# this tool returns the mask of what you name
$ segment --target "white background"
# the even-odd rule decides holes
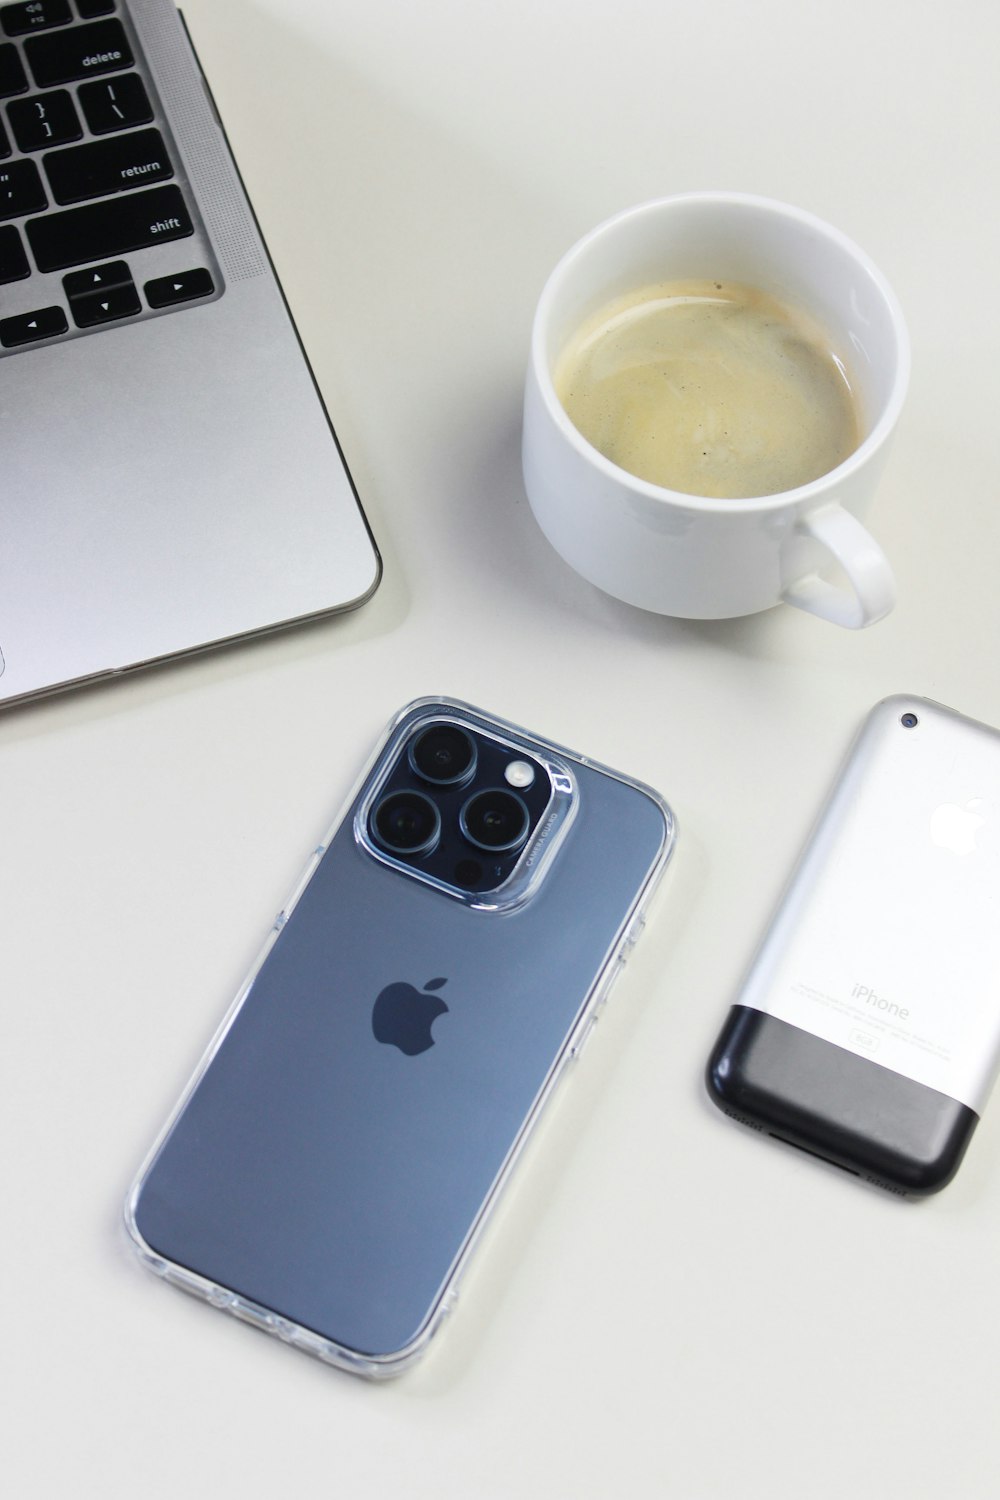
[[[902,1203],[729,1124],[704,1098],[701,1069],[745,964],[840,757],[869,705],[891,691],[919,692],[1000,724],[1000,493],[997,452],[998,60],[1000,13],[992,0],[713,0],[505,0],[336,0],[187,0],[188,22],[384,556],[385,580],[371,604],[346,618],[10,713],[0,719],[2,935],[3,1463],[5,1492],[20,1497],[288,1495],[789,1500],[984,1500],[995,1495],[1000,1378],[1000,1104],[987,1112],[955,1184],[925,1204]],[[180,1295],[142,1270],[119,1229],[121,1198],[297,874],[391,713],[414,695],[457,694],[655,784],[676,807],[682,834],[661,903],[584,1058],[562,1089],[465,1281],[461,1303],[422,1366],[392,1385],[373,1387],[326,1368]],[[912,393],[870,523],[895,565],[901,602],[888,621],[854,635],[783,607],[743,622],[690,624],[642,614],[601,595],[566,569],[537,532],[519,481],[519,400],[532,308],[551,264],[589,226],[631,202],[711,186],[770,194],[821,214],[861,243],[897,288],[913,335]]]

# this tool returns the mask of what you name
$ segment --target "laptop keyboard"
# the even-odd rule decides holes
[[[219,294],[221,279],[180,167],[179,159],[121,0],[26,0],[0,6],[0,303],[0,354],[170,311]]]

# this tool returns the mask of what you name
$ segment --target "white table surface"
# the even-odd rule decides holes
[[[998,71],[1000,12],[992,0],[714,0],[505,0],[336,0],[187,0],[189,24],[386,562],[382,589],[364,609],[340,619],[0,717],[3,1026],[0,1144],[3,1189],[2,1484],[12,1497],[181,1496],[635,1497],[674,1500],[975,1500],[996,1495],[1000,1324],[1000,1103],[986,1114],[955,1184],[926,1203],[903,1203],[730,1125],[702,1092],[702,1065],[764,921],[846,744],[871,703],[894,690],[921,693],[1000,724],[1000,484],[998,480]],[[590,1046],[539,1133],[465,1281],[461,1303],[422,1365],[393,1384],[372,1386],[324,1367],[168,1288],[138,1266],[120,1228],[120,1200],[300,868],[391,713],[413,696],[438,691],[467,698],[656,785],[677,808],[682,833],[663,899]],[[912,392],[871,522],[898,571],[899,606],[887,621],[856,635],[783,608],[742,622],[691,624],[643,614],[603,596],[569,572],[538,533],[519,476],[519,397],[532,308],[550,266],[578,235],[611,212],[653,196],[707,186],[785,198],[836,223],[865,247],[898,289],[914,340]]]

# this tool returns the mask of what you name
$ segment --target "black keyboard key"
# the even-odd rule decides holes
[[[126,261],[118,260],[98,266],[89,267],[85,270],[72,272],[63,277],[63,286],[68,299],[89,295],[113,287],[132,282],[131,272]]]
[[[73,19],[68,0],[26,0],[26,3],[5,4],[0,11],[0,21],[6,34],[11,37],[66,24]]]
[[[85,20],[112,13],[115,9],[115,0],[77,0],[77,8],[81,17]]]
[[[141,311],[140,299],[134,285],[130,284],[116,286],[99,293],[70,300],[70,308],[76,325],[81,328],[91,327],[135,315]]]
[[[154,129],[115,136],[66,150],[45,154],[43,162],[54,197],[58,203],[65,204],[135,189],[173,177],[173,170],[160,133]]]
[[[0,221],[39,211],[47,206],[47,200],[37,168],[33,162],[26,160],[15,160],[0,168]]]
[[[208,270],[204,268],[196,268],[174,275],[147,281],[143,289],[150,307],[156,309],[177,305],[182,302],[210,295],[214,292],[214,283]]]
[[[133,66],[133,59],[125,33],[118,20],[96,22],[43,36],[31,37],[24,44],[30,67],[39,88],[46,88]]]
[[[83,132],[71,95],[65,89],[14,102],[8,105],[8,115],[20,151],[29,152],[81,139]]]
[[[0,320],[0,345],[10,348],[63,334],[69,329],[64,310],[59,306],[51,306],[39,310]]]
[[[90,261],[95,261],[192,234],[193,226],[179,189],[175,186],[165,186],[131,194],[124,194],[100,203],[63,211],[27,222],[26,233],[40,271],[61,270]]]
[[[12,225],[0,226],[0,284],[7,283],[25,278],[31,271],[17,228]]]
[[[150,122],[153,118],[153,111],[141,77],[133,72],[121,76],[82,85],[78,91],[79,101],[91,132],[98,135],[121,130]]]
[[[0,158],[8,157],[11,153],[11,148],[10,143],[3,126],[2,120],[0,120]]]
[[[0,97],[5,97],[26,91],[28,83],[17,48],[12,44],[1,44],[0,49]]]

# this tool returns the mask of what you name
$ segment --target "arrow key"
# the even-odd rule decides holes
[[[211,275],[207,269],[195,268],[170,276],[158,278],[145,283],[144,290],[150,307],[156,309],[171,306],[186,301],[211,295],[215,289]]]
[[[61,306],[53,306],[0,320],[0,345],[10,348],[63,334],[68,327],[65,313]]]
[[[128,284],[106,287],[89,295],[72,297],[70,306],[77,328],[87,328],[134,315],[141,311],[140,299],[134,285]]]
[[[131,283],[133,279],[128,265],[123,259],[98,265],[91,266],[84,270],[69,273],[63,277],[63,287],[69,300],[106,290],[111,287]]]

